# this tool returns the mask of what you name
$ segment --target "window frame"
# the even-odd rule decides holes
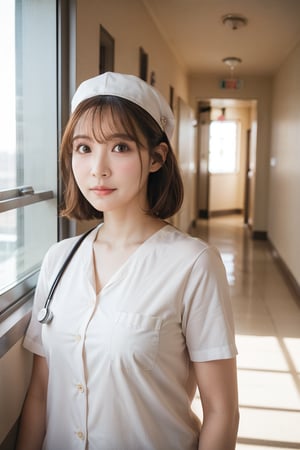
[[[69,116],[70,98],[75,89],[75,60],[76,0],[56,0],[56,30],[55,34],[56,44],[56,75],[57,87],[56,91],[57,145],[58,150],[62,133]],[[41,265],[34,267],[30,272],[7,288],[0,292],[0,357],[4,355],[17,341],[24,333],[30,317],[34,293]],[[15,209],[41,201],[48,200],[54,196],[53,191],[46,191],[34,192],[33,186],[22,186],[0,191],[0,214],[10,209]],[[66,219],[61,219],[57,213],[57,241],[74,234],[74,225]],[[57,175],[57,206],[61,201],[63,187],[61,181]],[[57,174],[59,173],[57,164]]]

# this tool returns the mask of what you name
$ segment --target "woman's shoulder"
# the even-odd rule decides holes
[[[55,255],[53,256],[57,256],[61,253],[63,254],[68,252],[75,244],[80,237],[81,236],[73,236],[75,237],[66,238],[53,244],[48,250],[47,253],[50,256]]]
[[[223,266],[221,255],[218,249],[214,246],[197,237],[191,235],[182,231],[171,225],[166,227],[161,231],[155,252],[160,262],[166,264],[170,267],[178,267],[179,264],[182,271],[184,266],[188,270],[193,270],[200,274]]]
[[[162,238],[162,243],[165,247],[165,248],[169,247],[180,254],[179,251],[183,254],[193,254],[196,256],[206,251],[212,247],[208,243],[201,239],[184,232],[172,225],[168,225],[163,229]]]
[[[64,239],[53,244],[48,250],[45,257],[49,262],[53,262],[58,263],[65,260],[70,253],[74,247],[85,234],[81,234],[76,236]],[[97,229],[93,229],[86,237],[84,240],[94,240],[95,234],[97,233]]]
[[[190,234],[181,230],[173,225],[169,224],[162,230],[166,230],[166,235],[169,235],[170,239],[177,243],[182,243],[187,244],[191,246],[195,246],[198,248],[205,248],[209,246],[209,244],[205,241],[198,237],[193,236]]]

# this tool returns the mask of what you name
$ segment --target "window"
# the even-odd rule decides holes
[[[210,128],[209,153],[209,173],[234,173],[238,171],[237,138],[238,125],[236,121],[223,120],[211,121]]]
[[[0,60],[5,62],[0,73],[0,121],[2,129],[0,144],[0,317],[21,297],[34,288],[41,261],[48,247],[57,240],[57,203],[56,199],[57,183],[57,10],[56,1],[50,0],[0,0]]]

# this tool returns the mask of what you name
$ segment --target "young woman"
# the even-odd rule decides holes
[[[57,286],[50,304],[44,307],[51,285],[78,238],[70,238],[55,244],[48,252],[43,262],[36,293],[32,317],[23,345],[35,354],[32,377],[24,406],[17,450],[177,450],[230,450],[235,448],[238,423],[238,410],[234,331],[225,272],[219,253],[204,242],[181,232],[165,221],[179,210],[183,196],[182,183],[174,154],[169,143],[174,125],[173,115],[166,101],[156,90],[135,76],[112,73],[107,73],[86,81],[80,85],[73,99],[71,116],[62,140],[61,151],[61,166],[66,188],[63,215],[78,219],[104,219],[84,239],[74,254]],[[197,386],[199,390],[203,409],[202,425],[190,408]]]

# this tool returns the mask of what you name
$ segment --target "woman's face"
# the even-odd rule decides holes
[[[128,135],[120,124],[113,124],[110,114],[101,119],[101,134],[95,139],[92,125],[93,121],[91,112],[87,111],[79,120],[74,130],[72,145],[72,167],[75,179],[81,192],[87,200],[95,209],[103,212],[120,211],[128,212],[145,210],[148,206],[147,201],[147,183],[149,172],[154,170],[145,141],[142,136],[138,136],[144,145],[138,149],[137,143]]]

